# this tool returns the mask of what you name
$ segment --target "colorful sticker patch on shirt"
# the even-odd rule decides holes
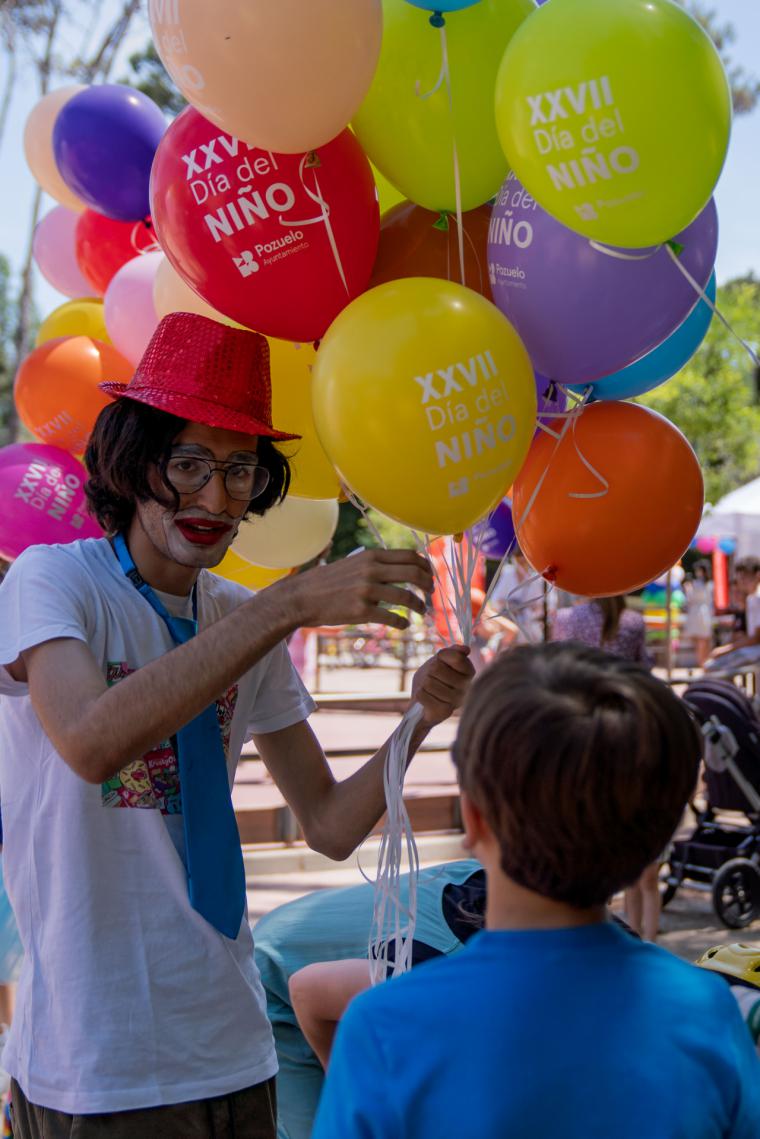
[[[159,810],[164,814],[182,814],[182,806],[179,767],[172,741],[165,741],[157,747],[126,766],[101,785],[102,801],[104,806],[117,808],[130,807]],[[216,703],[217,713],[225,754],[228,754],[232,720],[238,696],[238,685],[233,685]],[[125,662],[108,662],[107,681],[109,686],[127,677],[132,671]]]

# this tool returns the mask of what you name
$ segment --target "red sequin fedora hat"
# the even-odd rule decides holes
[[[301,436],[276,430],[271,423],[271,388],[268,343],[263,335],[243,329],[233,328],[200,315],[182,312],[169,314],[161,320],[129,384],[111,382],[101,383],[99,388],[112,398],[129,398],[195,423],[283,441],[297,439]]]

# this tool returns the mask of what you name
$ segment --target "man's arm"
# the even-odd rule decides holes
[[[310,847],[336,860],[346,859],[372,829],[386,809],[383,776],[388,742],[348,779],[335,782],[321,747],[308,723],[302,722],[282,730],[255,736],[255,742],[260,755],[295,815]],[[414,675],[412,698],[423,707],[423,718],[412,738],[410,759],[432,727],[446,719],[462,703],[473,674],[467,651],[460,646],[441,650]]]
[[[384,607],[389,604],[424,612],[424,602],[401,582],[427,593],[433,588],[428,563],[412,551],[370,551],[274,584],[195,637],[109,688],[98,664],[85,642],[69,638],[50,640],[22,652],[23,669],[14,661],[10,668],[16,680],[28,679],[32,703],[45,731],[64,760],[86,781],[98,784],[188,723],[296,627],[315,624],[382,623],[405,629],[409,621]]]

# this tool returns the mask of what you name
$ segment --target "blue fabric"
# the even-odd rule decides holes
[[[24,952],[18,929],[8,896],[5,890],[2,869],[2,858],[0,855],[0,984],[8,984],[17,982],[23,958]]]
[[[455,958],[432,961],[353,1000],[339,1028],[312,1139],[674,1139],[757,1139],[760,1134],[760,1066],[752,1042],[727,986],[719,979],[606,924],[550,931],[479,932]]]
[[[293,972],[315,962],[367,957],[375,891],[371,883],[342,888],[320,890],[283,905],[261,918],[254,928],[256,962],[267,997],[267,1013],[273,1028],[278,1059],[278,1139],[309,1139],[324,1079],[323,1069],[300,1030],[290,1000],[288,985]],[[460,952],[462,945],[443,918],[442,895],[449,884],[460,885],[482,868],[476,860],[462,860],[423,869],[419,877],[415,938],[444,955]],[[408,896],[409,874],[400,879],[400,896],[404,902]]]
[[[226,760],[215,704],[212,704],[176,733],[190,905],[229,939],[237,939],[246,904],[245,872],[238,829],[231,798]],[[129,553],[124,537],[119,533],[112,542],[123,572],[165,623],[176,645],[183,644],[197,633],[197,620],[177,617],[170,614],[150,587],[140,576]],[[196,594],[193,590],[193,611],[196,618]]]

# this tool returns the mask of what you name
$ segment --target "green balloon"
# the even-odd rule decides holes
[[[611,245],[639,248],[667,241],[690,224],[710,199],[725,159],[731,127],[731,92],[718,52],[700,25],[671,0],[552,0],[525,21],[506,50],[496,84],[496,119],[503,148],[518,178],[544,208],[566,226],[590,238]]]
[[[354,120],[352,127],[373,164],[404,197],[432,211],[455,211],[456,201],[453,151],[456,142],[463,211],[472,210],[495,196],[507,172],[507,164],[497,135],[493,99],[495,81],[501,58],[513,34],[535,7],[533,0],[483,0],[466,10],[447,12],[443,33],[433,28],[425,14],[404,0],[383,0],[384,32],[380,59],[371,87]],[[439,83],[442,61],[442,35],[445,35],[451,78],[451,108],[445,81]]]

